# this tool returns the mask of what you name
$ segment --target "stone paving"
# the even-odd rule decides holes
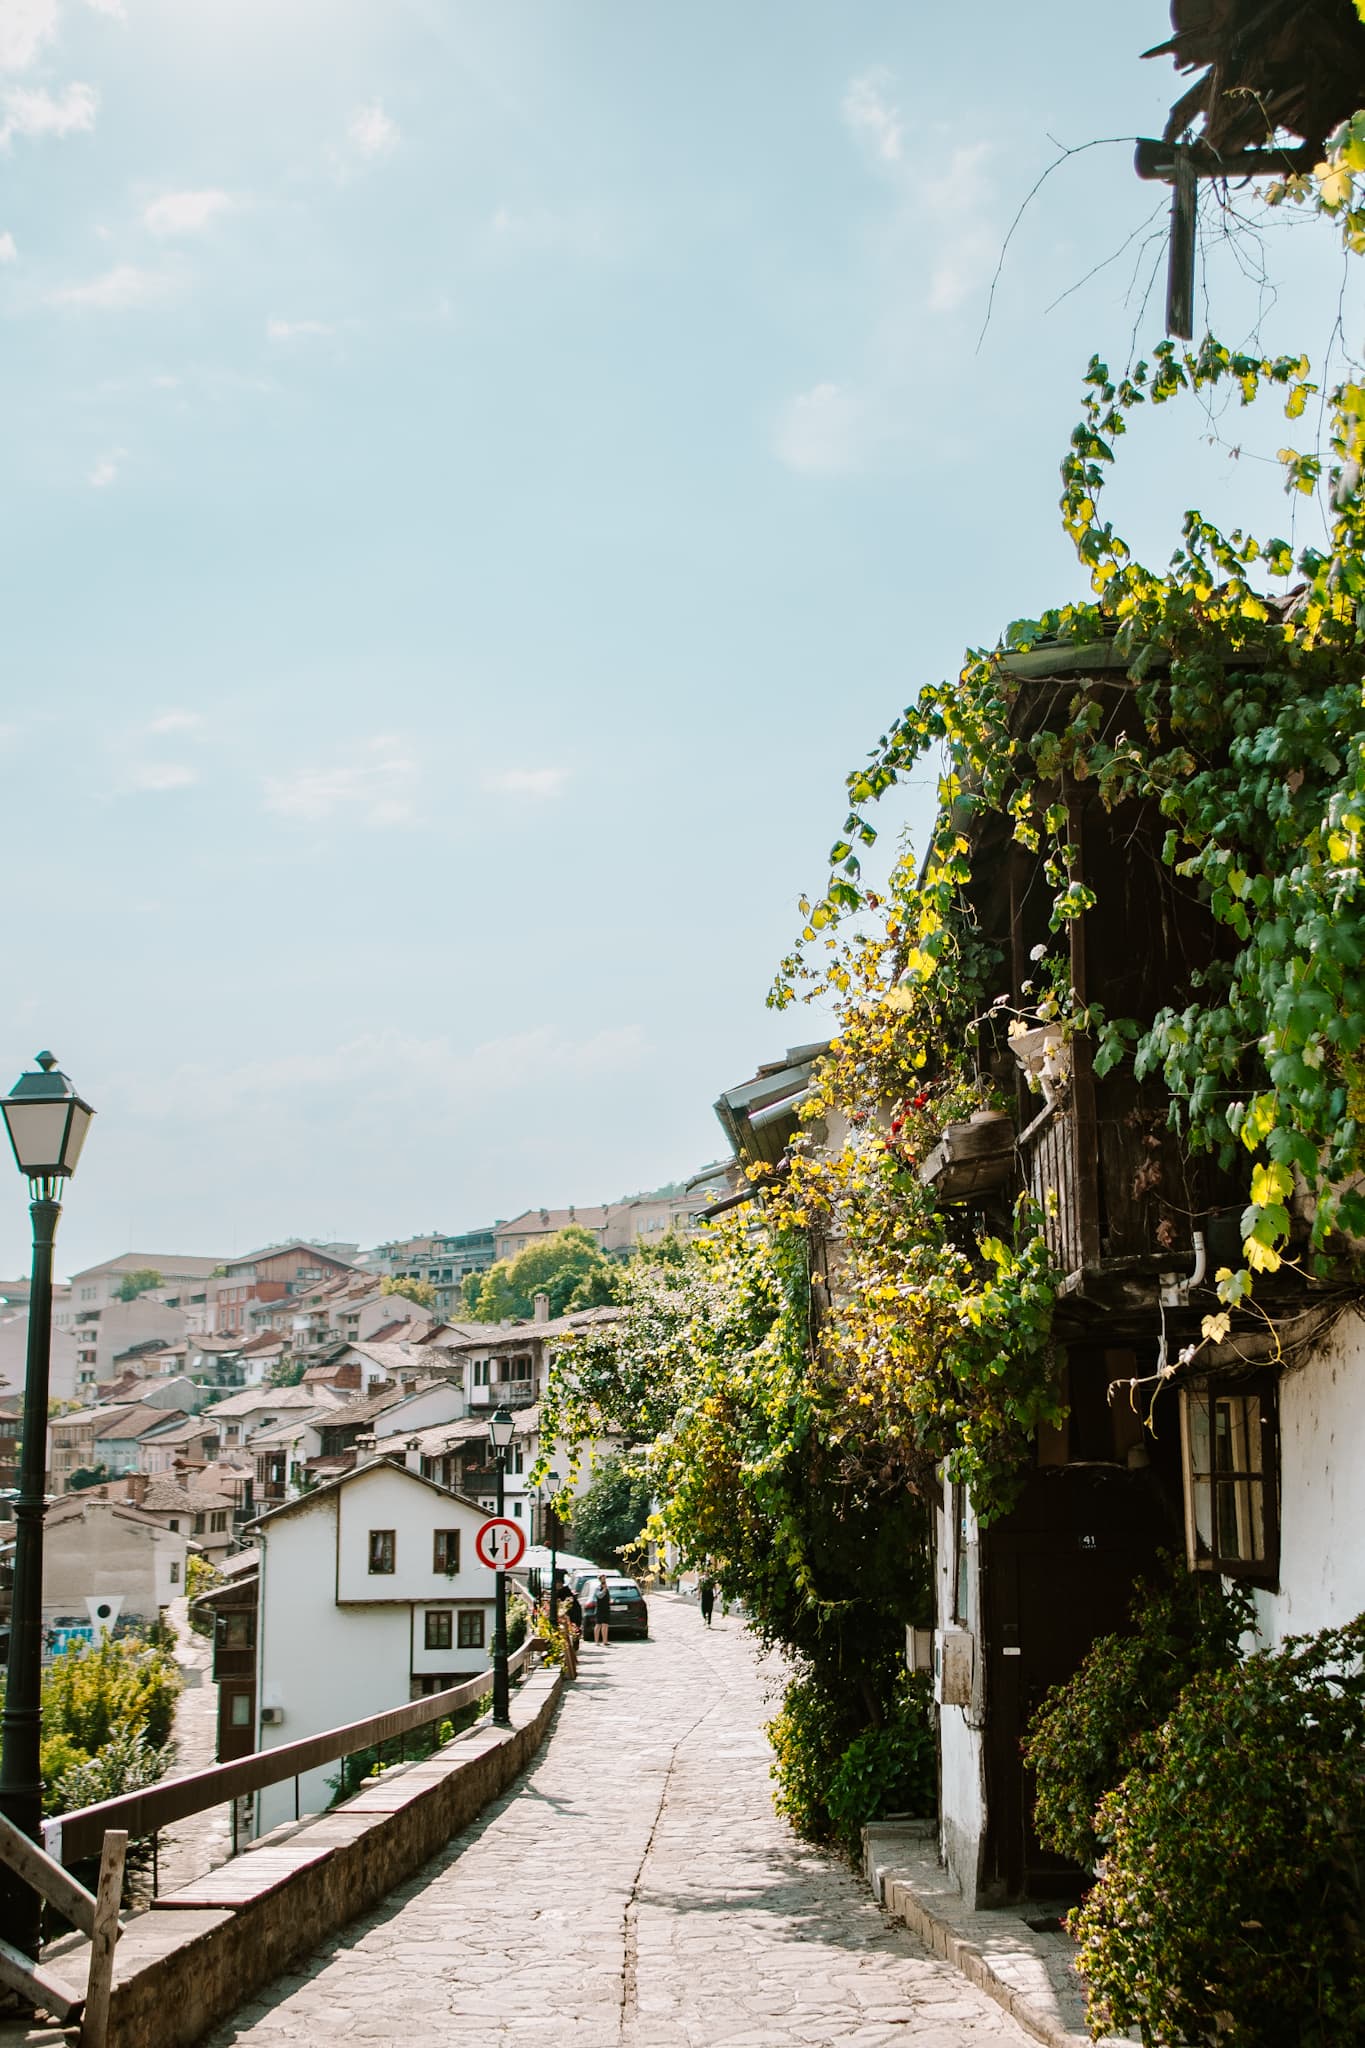
[[[770,1686],[738,1621],[705,1631],[695,1607],[657,1594],[651,1599],[652,1640],[584,1649],[580,1675],[531,1771],[415,1879],[256,1998],[209,2038],[210,2048],[272,2048],[328,2042],[543,2044],[543,2048],[924,2048],[1021,2048],[1028,2038],[1012,2019],[885,1917],[854,1872],[799,1843],[773,1813],[765,1737]]]

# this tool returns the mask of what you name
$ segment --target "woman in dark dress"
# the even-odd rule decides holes
[[[593,1613],[595,1633],[595,1639],[598,1644],[606,1644],[608,1639],[611,1605],[610,1595],[605,1576],[599,1576],[593,1603]]]

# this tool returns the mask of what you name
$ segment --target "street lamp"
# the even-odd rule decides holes
[[[76,1093],[49,1051],[37,1055],[37,1070],[23,1074],[0,1106],[17,1165],[28,1180],[33,1239],[19,1491],[13,1504],[16,1522],[12,1603],[0,1773],[0,1812],[35,1841],[41,1841],[42,1786],[40,1769],[43,1524],[46,1501],[46,1451],[54,1244],[64,1182],[74,1171],[94,1111]],[[14,1884],[8,1899],[9,1938],[25,1954],[38,1954],[41,1900],[29,1887]]]
[[[549,1506],[551,1546],[551,1573],[549,1607],[549,1619],[552,1630],[558,1627],[557,1549],[559,1533],[559,1521],[557,1509],[554,1504],[561,1485],[560,1475],[551,1469],[544,1477],[550,1496]]]
[[[492,1661],[493,1669],[493,1724],[504,1727],[510,1726],[507,1632],[506,1571],[500,1566],[495,1569],[495,1611]],[[499,1408],[490,1416],[488,1426],[490,1451],[495,1463],[497,1476],[496,1513],[499,1519],[504,1518],[505,1504],[504,1491],[506,1455],[513,1438],[515,1427],[514,1417],[507,1408]]]

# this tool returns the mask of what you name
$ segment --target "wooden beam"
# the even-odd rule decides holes
[[[0,1815],[0,1861],[88,1936],[93,1934],[97,1899],[73,1878],[65,1868],[19,1829],[5,1815]]]
[[[23,1954],[6,1941],[0,1938],[0,1983],[15,1991],[36,2006],[52,2011],[63,2021],[80,2008],[83,1995],[52,1972]]]
[[[104,1837],[98,1883],[86,1995],[80,2035],[80,2048],[105,2048],[112,1983],[115,1946],[120,1933],[119,1913],[128,1840],[127,1831],[110,1829]]]

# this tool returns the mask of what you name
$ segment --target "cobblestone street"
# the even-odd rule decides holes
[[[210,2038],[214,2048],[321,2043],[333,2038],[398,2043],[544,2043],[546,2048],[899,2048],[967,2048],[1028,2039],[1004,2013],[883,1917],[860,1880],[837,1862],[802,1846],[773,1815],[763,1723],[771,1710],[750,1641],[734,1619],[705,1632],[695,1607],[657,1595],[651,1603],[654,1639],[585,1649],[579,1683],[570,1691],[541,1755],[520,1782],[414,1881],[259,1996]]]

